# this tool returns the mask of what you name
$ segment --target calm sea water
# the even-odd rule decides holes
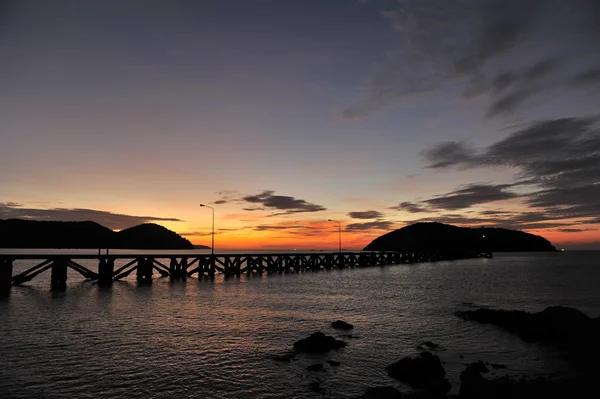
[[[569,370],[570,366],[555,349],[524,343],[518,338],[494,327],[463,321],[452,315],[457,310],[483,306],[538,311],[550,305],[573,306],[594,317],[600,316],[600,252],[568,252],[558,253],[495,254],[495,258],[295,274],[179,281],[156,278],[151,286],[137,287],[134,275],[106,290],[70,271],[67,291],[61,294],[49,291],[49,273],[38,276],[26,286],[13,288],[10,298],[0,300],[0,398],[114,398],[118,397],[151,398],[322,398],[307,386],[318,378],[333,398],[354,398],[371,385],[394,385],[407,392],[410,388],[386,376],[385,366],[416,351],[415,346],[426,340],[435,341],[454,390],[458,389],[458,376],[466,363],[480,359],[505,364],[509,375],[540,375]],[[336,318],[356,324],[353,333],[361,338],[348,340],[347,348],[324,355],[300,355],[290,363],[275,362],[270,356],[291,349],[293,342],[318,330],[334,335],[340,334],[328,326]],[[325,372],[307,372],[305,366],[329,359],[341,361],[341,366],[333,368],[325,363]],[[15,273],[28,265],[23,262],[16,265]]]

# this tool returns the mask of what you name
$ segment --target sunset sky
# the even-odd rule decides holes
[[[338,244],[337,220],[341,222],[344,249],[360,249],[379,235],[417,221],[437,221],[464,226],[508,227],[542,235],[560,249],[600,249],[600,0],[414,0],[272,0],[132,1],[0,0],[0,218],[26,218],[44,220],[93,220],[116,230],[147,222],[159,223],[198,244],[210,245],[211,209],[199,207],[200,202],[215,207],[215,249],[334,249]]]

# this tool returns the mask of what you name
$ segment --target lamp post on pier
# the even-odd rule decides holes
[[[341,222],[337,220],[329,219],[327,221],[334,222],[338,223],[338,230],[339,246],[339,250],[340,254],[342,252],[341,245]]]
[[[200,207],[206,207],[212,209],[212,230],[211,237],[212,235],[211,248],[211,255],[214,255],[214,207],[209,206],[204,204],[200,204]]]

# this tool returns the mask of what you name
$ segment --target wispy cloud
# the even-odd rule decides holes
[[[21,218],[21,219],[53,221],[94,221],[106,227],[116,230],[120,230],[143,223],[164,221],[177,222],[183,221],[176,218],[168,218],[152,216],[139,216],[120,214],[109,212],[89,209],[73,208],[56,208],[46,209],[30,208],[22,207],[20,204],[13,202],[0,203],[0,219]]]
[[[378,219],[383,217],[384,216],[381,212],[373,210],[368,210],[370,211],[360,211],[350,212],[349,211],[348,216],[355,219]]]
[[[405,201],[396,206],[391,207],[389,208],[393,210],[404,211],[411,213],[416,213],[429,212],[429,211],[424,205],[413,202],[411,202]]]
[[[191,237],[197,237],[212,236],[212,232],[211,231],[207,232],[197,231],[187,231],[189,232],[178,233],[182,236]],[[222,233],[218,231],[214,233],[216,234],[215,235],[219,234],[223,234]]]
[[[467,169],[497,167],[509,167],[515,170],[516,184],[475,184],[441,195],[414,203],[405,204],[403,208],[416,207],[415,209],[444,210],[461,209],[502,200],[520,198],[530,209],[492,222],[499,223],[504,222],[524,228],[532,222],[557,221],[550,223],[559,227],[565,221],[577,219],[576,223],[596,223],[600,222],[600,177],[600,130],[598,118],[562,118],[534,122],[514,131],[505,138],[480,150],[469,148],[466,143],[456,142],[443,143],[424,151],[423,155],[429,163],[429,168],[438,169],[452,168]],[[529,191],[518,194],[515,190],[526,186]],[[492,212],[486,216],[495,216]]]
[[[386,231],[394,229],[394,223],[389,221],[385,221],[381,220],[382,221],[377,221],[357,223],[353,223],[347,224],[344,228],[345,231],[359,231],[380,230],[386,230]]]
[[[465,209],[478,204],[482,204],[515,198],[519,195],[507,190],[513,185],[505,184],[500,184],[496,185],[490,184],[472,184],[462,188],[458,189],[449,193],[423,201],[423,203],[433,209],[454,210]]]
[[[285,214],[290,214],[312,212],[317,212],[326,210],[326,208],[322,206],[308,202],[304,200],[289,196],[274,195],[274,191],[266,190],[261,193],[254,195],[248,195],[241,198],[245,202],[253,204],[259,204],[260,208],[247,208],[246,210],[264,209],[273,210],[279,210],[284,212],[274,214],[276,215]]]
[[[577,89],[587,84],[599,84],[600,60],[595,50],[600,39],[597,2],[586,0],[557,1],[483,0],[462,0],[452,2],[444,0],[403,0],[396,3],[386,3],[389,8],[381,11],[382,19],[398,33],[397,47],[389,51],[383,66],[365,82],[362,97],[342,111],[342,117],[348,119],[361,118],[390,107],[413,103],[434,94],[439,97],[441,91],[455,97],[486,95],[483,101],[489,101],[486,117],[491,118],[504,116],[528,106],[534,98],[539,98],[558,88],[562,90]],[[529,56],[522,57],[524,50]]]

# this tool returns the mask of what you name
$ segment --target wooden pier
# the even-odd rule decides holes
[[[253,254],[174,254],[170,253],[148,254],[84,255],[72,254],[48,255],[38,254],[30,255],[22,254],[0,255],[0,295],[10,293],[11,286],[24,284],[49,269],[51,273],[51,287],[55,290],[66,290],[67,272],[70,268],[88,279],[97,281],[99,285],[109,286],[114,282],[124,278],[135,271],[138,284],[150,284],[155,272],[162,277],[169,277],[173,279],[182,279],[190,277],[213,277],[218,273],[228,276],[257,273],[287,273],[336,269],[418,263],[477,257],[491,257],[491,253],[472,254],[468,256],[446,255],[433,253],[363,252],[328,252]],[[38,264],[17,275],[13,275],[13,262],[19,260],[38,260]],[[82,260],[97,261],[97,272],[81,264]],[[118,260],[125,264],[115,269],[115,263]]]

